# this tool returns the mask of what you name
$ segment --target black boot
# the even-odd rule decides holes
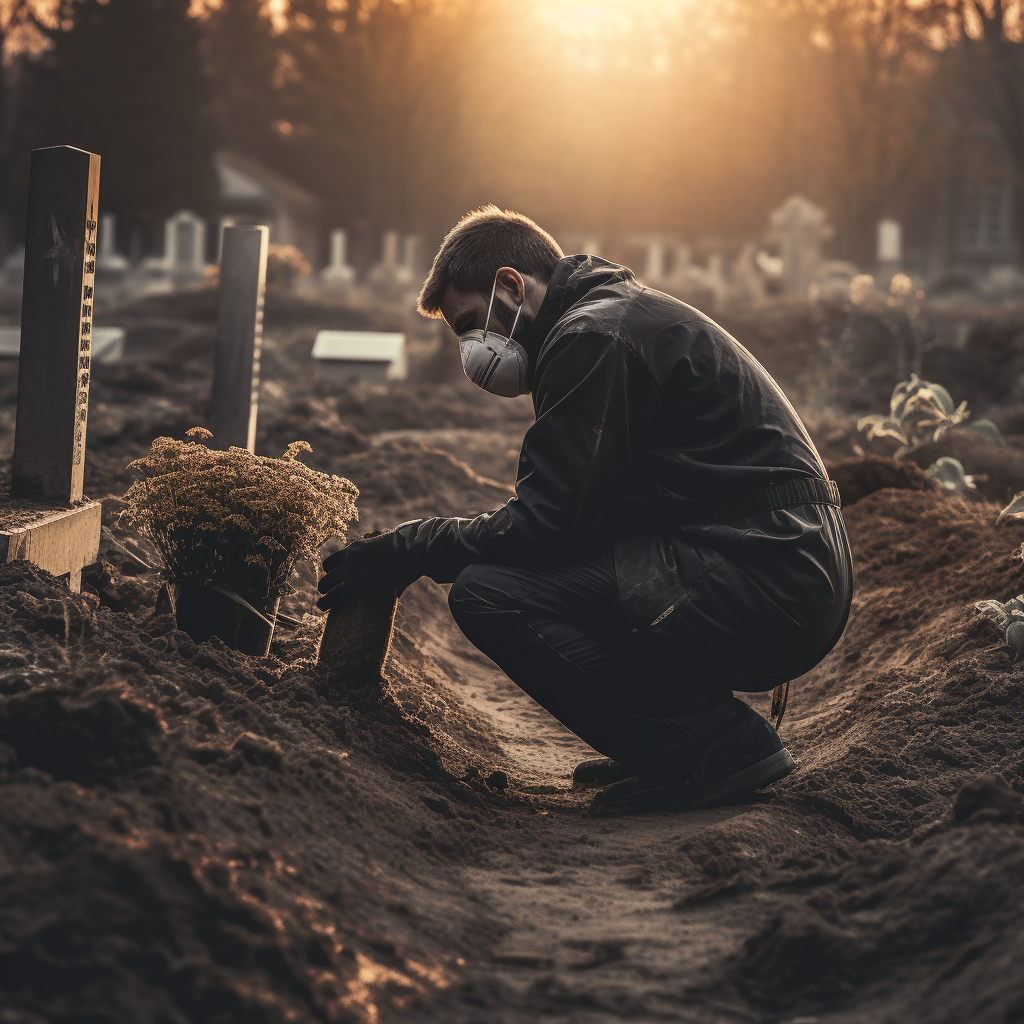
[[[632,777],[636,774],[635,769],[629,768],[610,758],[597,758],[584,761],[576,765],[572,775],[572,788],[576,789],[592,786],[608,786]]]
[[[644,811],[697,809],[729,803],[781,779],[795,769],[794,761],[769,722],[738,698],[733,697],[718,708],[702,714],[674,720],[672,724],[680,736],[679,746],[653,752],[648,767],[636,777],[608,786],[596,795],[588,812],[593,816]]]

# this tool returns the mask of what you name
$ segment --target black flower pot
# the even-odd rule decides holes
[[[228,646],[243,653],[259,657],[268,656],[281,597],[259,598],[246,594],[239,595],[261,615],[256,614],[226,594],[208,587],[177,584],[173,586],[173,601],[177,626],[189,635],[194,642],[203,643],[216,636]]]

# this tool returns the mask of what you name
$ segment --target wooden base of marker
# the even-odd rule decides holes
[[[390,652],[398,597],[396,591],[385,591],[361,596],[333,608],[329,612],[319,651],[318,667],[327,678],[328,689],[333,696],[349,696],[361,701],[375,701],[383,697],[384,687],[382,670]]]
[[[25,558],[56,576],[67,576],[71,592],[80,593],[82,569],[98,560],[101,527],[101,503],[89,502],[70,508],[56,508],[42,503],[14,500],[0,496],[0,564]]]

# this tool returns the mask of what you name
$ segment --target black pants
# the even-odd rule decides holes
[[[813,667],[835,645],[844,628],[853,590],[849,550],[838,511],[829,507],[805,506],[751,517],[740,524],[744,545],[733,545],[745,554],[763,533],[774,563],[753,552],[750,572],[728,556],[687,589],[687,599],[659,630],[628,621],[620,605],[613,544],[610,540],[584,556],[560,564],[524,567],[478,564],[465,568],[451,588],[448,602],[456,622],[467,637],[533,699],[598,751],[624,764],[647,770],[663,765],[666,751],[678,749],[679,731],[672,721],[720,706],[734,691],[764,691]],[[800,588],[798,573],[784,571],[787,565],[807,565],[810,551],[821,575]],[[802,516],[799,542],[779,543],[780,528],[793,518]],[[785,658],[771,651],[766,637],[788,636]],[[784,579],[789,594],[771,586],[775,579]],[[715,536],[703,531],[700,542],[705,549]],[[721,547],[728,549],[730,538],[720,533]]]

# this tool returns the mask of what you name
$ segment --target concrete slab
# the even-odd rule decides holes
[[[347,380],[365,380],[375,382],[405,379],[407,375],[406,340],[403,333],[365,332],[322,330],[317,334],[311,355],[316,362],[316,374],[318,378],[342,381]]]
[[[70,589],[76,593],[80,592],[82,569],[98,559],[101,524],[101,503],[87,502],[73,508],[57,508],[40,503],[0,498],[0,564],[20,559],[26,559],[57,576],[68,576]]]

